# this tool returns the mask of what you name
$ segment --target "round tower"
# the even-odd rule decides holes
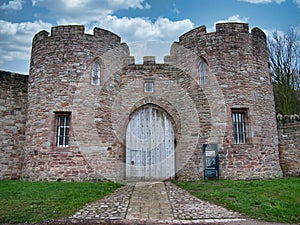
[[[92,174],[94,170],[86,164],[85,160],[76,143],[76,138],[74,135],[74,126],[70,126],[76,123],[78,114],[83,116],[93,109],[97,93],[98,93],[106,79],[110,76],[113,70],[109,67],[118,64],[114,67],[123,66],[123,59],[129,55],[129,50],[127,45],[121,43],[120,37],[106,30],[95,28],[92,34],[85,34],[84,26],[77,25],[63,26],[52,27],[50,34],[44,30],[36,34],[33,39],[29,79],[28,86],[28,109],[27,114],[26,137],[25,160],[23,170],[23,179],[38,180],[45,179],[49,180],[64,179],[80,179],[88,174]],[[89,101],[93,105],[83,105]],[[114,60],[109,57],[114,54]],[[108,60],[114,61],[113,65]],[[81,104],[81,108],[77,105]]]
[[[187,68],[186,61],[191,55],[196,54],[198,58],[193,69],[189,66],[190,73],[194,78],[199,80],[199,74],[192,71],[198,71],[197,66],[203,60],[206,64],[209,72],[206,84],[201,86],[210,104],[213,129],[211,140],[219,145],[220,172],[222,177],[238,179],[268,178],[282,176],[278,155],[278,141],[273,91],[268,64],[269,60],[265,34],[258,28],[254,28],[250,31],[247,23],[218,23],[215,32],[207,33],[205,26],[198,27],[186,33],[179,37],[179,42],[173,44],[170,58],[172,63],[178,65],[183,68]]]

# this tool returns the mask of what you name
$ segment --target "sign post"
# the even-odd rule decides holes
[[[204,158],[203,156],[204,162],[204,180],[207,178],[214,178],[219,179],[219,164],[218,149],[218,145],[216,144],[203,144],[203,152]]]

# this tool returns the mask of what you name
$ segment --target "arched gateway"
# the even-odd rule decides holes
[[[174,136],[174,130],[171,122],[165,112],[151,105],[147,105],[135,112],[129,122],[126,133],[126,179],[153,180],[163,180],[174,176],[175,172]]]

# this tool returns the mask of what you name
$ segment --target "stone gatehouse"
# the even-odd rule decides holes
[[[277,126],[265,35],[258,27],[249,31],[248,23],[221,23],[216,25],[216,31],[208,34],[205,26],[200,26],[182,35],[171,47],[169,56],[165,56],[164,63],[156,63],[154,56],[145,56],[142,64],[136,64],[126,43],[122,43],[120,37],[106,30],[95,28],[93,34],[86,34],[84,26],[75,25],[52,27],[51,32],[41,31],[33,37],[31,60],[29,76],[1,73],[1,134],[0,179],[57,180],[86,180],[109,179],[116,180],[139,179],[203,179],[203,158],[202,145],[214,143],[218,145],[221,178],[242,179],[271,178],[282,176],[279,158]]]

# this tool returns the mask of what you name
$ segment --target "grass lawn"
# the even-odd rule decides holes
[[[111,182],[35,182],[13,181],[0,181],[0,223],[36,223],[47,220],[70,216],[87,203],[100,199],[112,192],[122,185]]]
[[[206,200],[225,207],[242,213],[247,216],[266,221],[292,223],[300,223],[300,177],[292,177],[290,178],[268,180],[237,181],[227,180],[220,180],[198,181],[182,182],[174,181],[175,184],[184,189],[185,189],[195,196],[201,199]]]

